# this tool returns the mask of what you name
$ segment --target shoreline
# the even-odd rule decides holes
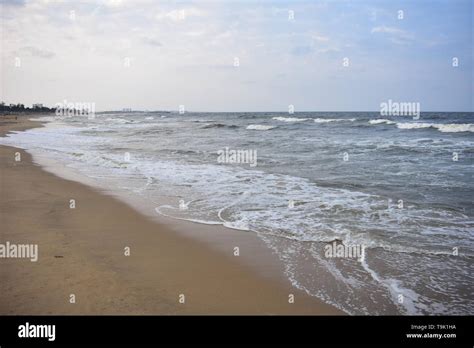
[[[60,178],[34,163],[32,156],[24,150],[2,145],[0,149],[2,180],[1,222],[3,227],[0,242],[39,244],[39,262],[15,259],[1,259],[0,277],[7,280],[0,284],[0,314],[273,314],[338,315],[345,314],[332,306],[293,287],[284,276],[274,277],[283,270],[281,263],[255,235],[209,226],[163,218],[157,222],[109,194],[77,182]],[[4,116],[0,122],[0,137],[11,131],[22,131],[42,124],[28,119],[33,115],[24,115],[15,120]],[[232,253],[236,240],[242,253],[238,260]],[[76,209],[69,209],[69,200],[75,199]],[[15,163],[13,155],[20,152],[21,161]],[[288,303],[289,294],[294,294],[295,303]],[[130,256],[124,256],[124,249],[130,246]],[[179,302],[179,294],[184,294],[185,304]],[[75,295],[75,304],[69,302],[71,293]],[[203,238],[195,238],[196,231]],[[224,233],[213,233],[220,229]]]

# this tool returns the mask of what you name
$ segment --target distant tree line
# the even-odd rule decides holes
[[[38,103],[39,104],[33,104],[32,107],[25,107],[25,105],[20,103],[16,104],[10,104],[8,105],[1,101],[0,106],[0,113],[6,114],[11,113],[44,113],[55,112],[56,108],[49,108]]]

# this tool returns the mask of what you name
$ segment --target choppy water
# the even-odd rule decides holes
[[[93,120],[83,117],[50,118],[47,126],[0,139],[0,143],[26,148],[56,159],[83,174],[116,185],[156,205],[156,213],[202,223],[218,224],[256,233],[283,259],[287,275],[295,286],[352,314],[474,314],[474,147],[474,115],[470,113],[422,113],[419,120],[403,117],[381,117],[375,113],[187,113],[109,113],[97,115]],[[336,238],[346,245],[364,245],[365,252],[362,260],[346,258],[325,258],[324,247]],[[220,163],[218,150],[249,150],[257,155],[256,163]],[[158,206],[159,197],[170,197],[171,204]]]

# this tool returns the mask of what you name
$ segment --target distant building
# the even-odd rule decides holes
[[[130,108],[124,108],[123,107],[122,112],[130,112],[133,110]]]
[[[33,104],[32,107],[34,109],[38,109],[43,108],[43,104],[41,103],[35,103],[37,104]]]

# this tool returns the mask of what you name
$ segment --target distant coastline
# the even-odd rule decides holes
[[[30,107],[25,106],[25,104],[17,103],[19,104],[7,104],[1,101],[0,106],[0,115],[16,115],[27,114],[50,113],[54,113],[56,109],[47,107],[42,104],[38,103],[39,104],[34,104]]]

